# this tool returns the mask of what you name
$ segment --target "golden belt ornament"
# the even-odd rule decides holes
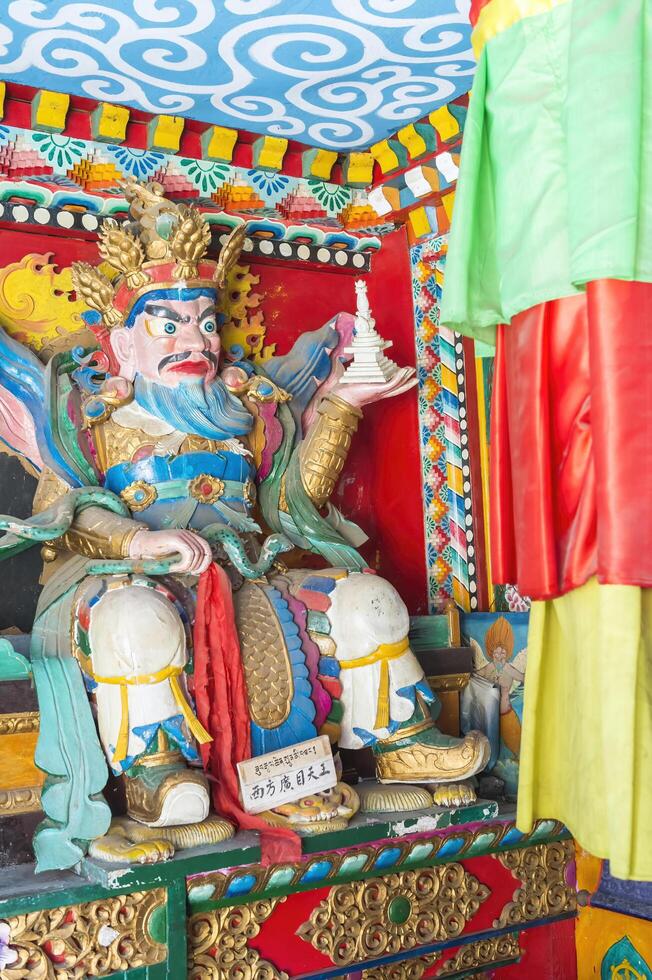
[[[188,481],[170,481],[173,496],[181,496],[185,489],[195,499],[204,504],[212,504],[224,495],[226,487],[224,480],[209,474],[201,474]],[[120,496],[133,512],[139,512],[146,509],[160,497],[164,499],[166,495],[159,491],[156,485],[140,480],[130,484],[120,492]],[[253,493],[247,485],[253,482],[249,480],[242,486],[246,499],[251,500]]]
[[[183,671],[182,666],[172,666],[153,673],[131,676],[102,676],[91,672],[90,675],[95,682],[104,684],[119,685],[121,700],[121,716],[119,733],[112,760],[117,765],[123,762],[127,756],[129,733],[128,686],[154,684],[169,679],[172,692],[176,702],[192,734],[201,745],[212,741],[212,737],[197,718],[189,705],[179,682],[179,676]]]
[[[188,489],[191,496],[203,503],[210,504],[216,501],[224,494],[225,488],[224,481],[216,477],[204,474],[201,474],[190,481]]]
[[[145,481],[140,480],[134,482],[121,491],[120,496],[133,512],[139,512],[147,508],[156,500],[158,495],[155,487]]]
[[[340,670],[347,670],[374,664],[380,662],[381,666],[377,702],[377,710],[374,725],[375,729],[388,727],[390,721],[389,702],[389,662],[402,656],[409,647],[409,640],[407,637],[394,643],[380,644],[372,653],[356,659],[339,661]]]

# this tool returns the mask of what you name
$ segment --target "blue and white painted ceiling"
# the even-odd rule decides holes
[[[208,123],[290,138],[305,144],[343,151],[370,146],[470,89],[475,63],[470,43],[469,0],[94,0],[4,0],[0,36],[0,79],[128,106],[150,113],[180,115]]]

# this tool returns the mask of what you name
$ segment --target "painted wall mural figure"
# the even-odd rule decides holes
[[[211,232],[196,208],[165,201],[160,186],[126,185],[133,222],[123,226],[106,221],[100,234],[100,255],[117,274],[112,278],[88,263],[76,263],[73,274],[77,293],[90,308],[84,319],[100,341],[100,350],[57,353],[45,368],[29,350],[3,333],[0,338],[0,436],[41,473],[31,520],[0,518],[2,557],[39,543],[49,567],[32,634],[31,655],[42,717],[36,762],[48,775],[41,800],[47,817],[34,838],[39,870],[77,864],[88,842],[107,834],[112,816],[103,796],[109,770],[121,785],[128,816],[146,828],[204,825],[209,815],[209,775],[216,812],[233,821],[239,814],[233,762],[326,733],[335,747],[373,747],[381,781],[455,783],[484,768],[488,753],[486,738],[474,731],[460,741],[437,732],[428,710],[433,696],[408,642],[408,611],[392,584],[371,573],[357,550],[365,535],[329,503],[365,404],[401,394],[414,384],[413,369],[401,368],[383,383],[341,383],[343,349],[352,340],[354,317],[342,313],[316,332],[302,335],[289,354],[259,364],[222,362],[216,301],[244,240],[244,225],[233,232],[216,262],[205,259]],[[269,820],[315,830],[344,823],[357,808],[354,791],[342,785],[269,815]],[[329,567],[318,571],[287,568],[293,547],[321,555]],[[212,820],[213,839],[231,833],[230,823]]]
[[[483,718],[490,720],[489,730],[484,729],[492,744],[492,758],[486,772],[503,780],[507,796],[516,798],[518,781],[524,688],[527,658],[527,614],[497,615],[493,613],[475,613],[463,615],[462,632],[474,650],[474,675],[468,690],[463,693],[463,702],[468,696],[468,709],[473,719],[473,703],[476,699],[482,707]]]
[[[517,658],[514,659],[514,633],[508,621],[502,616],[490,627],[485,637],[486,652],[488,660],[487,665],[479,670],[480,675],[490,679],[499,686],[500,694],[501,736],[510,750],[517,755],[520,738],[520,723],[522,715],[522,689],[525,673],[526,652],[522,650],[518,652]]]

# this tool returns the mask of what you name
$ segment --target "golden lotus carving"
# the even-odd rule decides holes
[[[85,262],[76,262],[72,270],[72,282],[75,289],[90,308],[100,313],[108,327],[113,326],[121,322],[121,317],[118,311],[113,307],[114,289],[108,277],[98,269]]]
[[[249,904],[198,913],[190,917],[188,925],[188,980],[288,980],[288,975],[260,956],[256,950],[249,947],[248,942],[259,934],[261,925],[268,919],[281,899],[258,900]]]
[[[106,219],[98,235],[99,240],[98,249],[103,259],[125,276],[127,284],[130,290],[136,290],[150,282],[150,277],[142,271],[141,267],[146,258],[141,240],[119,225],[114,219]],[[75,273],[75,266],[73,266],[73,277]]]
[[[211,236],[210,227],[196,207],[189,205],[178,205],[178,220],[169,241],[169,247],[177,263],[173,275],[175,279],[183,280],[197,276],[198,264],[204,255],[211,242]],[[239,234],[240,248],[245,236]]]
[[[105,977],[120,971],[152,965],[166,961],[167,947],[155,941],[150,934],[148,926],[154,913],[166,904],[166,890],[160,887],[151,891],[120,895],[81,904],[37,911],[5,918],[10,930],[10,945],[19,957],[1,973],[4,980],[53,980],[82,980],[93,977]]]
[[[337,966],[346,966],[372,958],[389,955],[458,936],[490,894],[490,889],[456,862],[443,866],[394,874],[361,882],[335,886],[297,931],[298,935],[330,959]]]

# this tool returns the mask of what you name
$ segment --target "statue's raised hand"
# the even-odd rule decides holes
[[[212,555],[210,545],[198,535],[188,530],[157,530],[139,529],[134,536],[129,546],[129,557],[133,559],[154,559],[177,554],[181,557],[169,569],[173,572],[199,574],[206,570],[212,561]]]
[[[359,383],[347,384],[340,381],[331,389],[332,394],[336,395],[354,407],[361,408],[365,405],[380,400],[400,395],[414,386],[417,382],[414,367],[402,367],[385,383]]]

